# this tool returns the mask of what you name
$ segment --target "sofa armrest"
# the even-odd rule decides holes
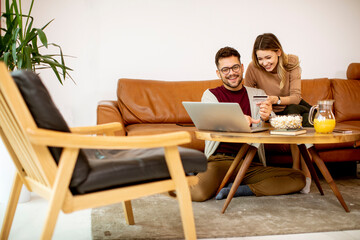
[[[352,63],[350,64],[349,65],[347,71],[347,79],[359,80],[360,78],[360,63]]]
[[[98,103],[97,108],[97,124],[102,124],[114,122],[118,122],[123,126],[122,130],[114,132],[116,136],[123,136],[127,135],[124,123],[122,116],[118,107],[117,101],[111,100],[103,100]]]

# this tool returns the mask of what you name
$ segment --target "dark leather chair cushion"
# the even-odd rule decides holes
[[[77,160],[70,185],[70,189],[74,194],[90,192],[121,186],[161,179],[169,178],[169,173],[165,161],[163,148],[156,148],[152,149],[112,150],[81,149]],[[15,71],[12,75],[33,117],[38,127],[57,131],[70,132],[70,130],[58,109],[53,102],[49,93],[37,75],[30,71]],[[178,147],[185,172],[189,173],[193,173],[205,171],[207,167],[207,160],[204,154],[197,150]],[[58,163],[61,155],[62,148],[48,147],[56,163]]]
[[[85,193],[118,186],[135,184],[155,180],[170,178],[164,155],[164,148],[153,148],[151,149],[112,150],[101,150],[85,149],[84,151],[88,158],[92,169],[87,178],[83,183],[76,187],[76,191],[80,193]],[[186,173],[194,173],[206,171],[207,166],[207,160],[204,154],[197,150],[182,147],[178,147],[183,166]]]
[[[38,75],[31,71],[26,71],[13,71],[12,76],[16,83],[38,127],[41,128],[64,132],[70,132],[70,129],[59,111],[52,100],[50,95]],[[78,185],[86,179],[90,170],[90,166],[86,157],[82,151],[80,151],[75,167],[73,175],[71,180],[70,187],[73,187]],[[56,163],[58,164],[62,150],[62,148],[52,147],[48,147]]]

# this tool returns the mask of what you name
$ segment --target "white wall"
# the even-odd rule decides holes
[[[324,77],[333,78],[345,78],[347,65],[352,62],[360,62],[360,1],[355,0],[189,0],[53,0],[36,0],[32,14],[35,18],[35,27],[41,27],[54,17],[55,19],[45,31],[49,41],[62,45],[64,53],[77,57],[67,61],[68,65],[74,69],[72,75],[77,84],[68,79],[62,87],[56,80],[51,71],[42,72],[41,75],[58,106],[71,126],[92,125],[96,123],[96,103],[103,99],[116,99],[116,88],[117,80],[122,77],[164,80],[199,80],[216,78],[214,60],[214,56],[218,49],[227,45],[237,48],[241,54],[245,68],[250,63],[252,46],[256,36],[265,32],[272,32],[278,36],[286,52],[300,56],[304,79]],[[24,10],[27,3],[23,0]]]
[[[164,80],[196,80],[216,78],[214,60],[214,55],[219,48],[227,45],[235,47],[241,54],[245,68],[250,63],[252,46],[256,36],[265,32],[274,32],[282,43],[285,52],[299,55],[303,72],[303,78],[332,77],[345,78],[347,65],[352,62],[360,62],[360,0],[304,0],[300,1],[286,0],[224,0],[220,1],[210,0],[106,0],[102,1],[90,0],[66,0],[58,1],[36,0],[32,14],[36,18],[35,26],[42,27],[47,21],[56,18],[46,31],[49,40],[61,45],[65,53],[77,57],[67,61],[74,70],[73,75],[76,85],[70,79],[63,86],[59,85],[50,71],[42,75],[56,102],[71,126],[96,124],[96,104],[101,99],[116,99],[116,80],[122,77]]]

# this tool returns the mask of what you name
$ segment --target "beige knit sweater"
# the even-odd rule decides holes
[[[291,104],[299,104],[301,97],[301,70],[300,66],[286,73],[286,80],[282,89],[280,89],[280,79],[276,73],[271,73],[267,72],[262,69],[257,68],[253,61],[248,66],[245,77],[244,85],[250,87],[262,89],[270,96],[281,96],[281,105],[274,105],[273,110],[275,113],[284,110],[285,106]],[[298,57],[294,55],[288,55],[289,63],[295,63],[299,61]]]

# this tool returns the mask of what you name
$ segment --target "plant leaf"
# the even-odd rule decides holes
[[[65,63],[62,50],[60,46],[56,44],[53,43],[52,45],[58,47],[60,52],[61,59],[61,63],[64,67],[65,65]],[[66,68],[62,68],[63,72],[63,76],[65,80],[66,72]]]
[[[31,56],[32,48],[29,46],[25,46],[24,49],[24,65],[23,63],[24,68],[31,70],[32,70],[32,63]]]
[[[47,38],[45,34],[42,29],[35,28],[35,29],[38,34],[39,38],[44,46],[47,48],[48,47]]]
[[[30,30],[32,25],[33,19],[31,16],[31,12],[33,7],[34,1],[35,0],[32,0],[29,10],[28,15],[27,21],[26,19],[25,29],[27,29],[29,19],[31,18],[31,21],[29,27]]]
[[[18,53],[17,56],[17,69],[22,69],[23,59],[23,54],[22,53]]]
[[[12,1],[12,3],[15,14],[18,24],[18,28],[20,29],[19,33],[19,37],[21,41],[23,39],[22,28],[23,30],[22,18],[21,5],[20,6],[20,13],[19,11],[18,4],[17,6],[17,1],[15,0],[16,1]],[[21,4],[21,0],[19,1],[20,3]]]
[[[3,52],[6,46],[4,43],[3,37],[0,35],[0,52]]]
[[[6,0],[5,4],[6,12],[2,15],[4,15],[11,12],[10,7],[10,5],[9,0]],[[13,21],[12,20],[10,15],[9,18],[10,21],[9,22]]]
[[[9,56],[10,58],[11,54],[10,52],[6,52],[4,55],[4,63],[8,66],[9,64],[8,60],[9,62]]]
[[[20,49],[24,47],[24,46],[30,44],[28,43],[34,39],[36,39],[37,36],[36,29],[32,29],[29,34],[27,34],[24,40],[23,40],[18,48]]]
[[[17,60],[17,54],[16,47],[16,43],[15,41],[12,45],[11,49],[12,55],[13,61],[14,59],[14,64],[16,64]]]
[[[28,23],[27,21],[25,28],[26,32],[26,35],[28,35],[32,29],[33,19],[30,15],[28,19],[31,19],[29,26],[28,25],[27,27]]]
[[[41,28],[43,30],[53,21],[55,20],[53,19],[46,24],[46,25]]]
[[[10,24],[8,24],[8,29],[7,29],[3,39],[5,44],[9,47],[5,47],[4,51],[8,51],[6,50],[10,49],[11,44],[12,46],[11,41],[15,41],[17,40],[13,39],[14,34],[13,36],[14,29],[16,29],[18,22],[17,24],[16,18],[11,22],[9,19]],[[8,20],[7,21],[8,23]]]
[[[56,68],[53,64],[49,64],[51,67],[56,76],[61,84],[63,85],[63,83],[59,74]]]

